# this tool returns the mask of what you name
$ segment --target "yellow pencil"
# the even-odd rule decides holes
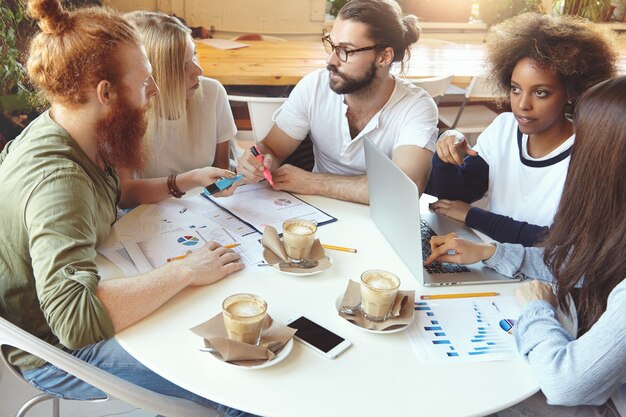
[[[326,249],[341,251],[353,253],[357,253],[357,249],[350,248],[333,245],[325,244],[321,244],[322,247]]]
[[[241,243],[233,243],[231,244],[225,245],[222,247],[229,249],[234,248],[241,245]]]
[[[425,295],[420,295],[420,299],[424,300],[437,299],[464,298],[479,297],[498,296],[500,294],[496,292],[480,292],[478,293],[467,293],[447,294]]]
[[[169,258],[167,258],[166,262],[171,262],[176,260],[180,260],[186,258],[190,253],[191,255],[192,251],[187,251],[186,253],[182,255]]]

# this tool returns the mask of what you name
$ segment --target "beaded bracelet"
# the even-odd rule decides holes
[[[169,194],[178,199],[185,195],[185,192],[183,192],[177,187],[176,182],[176,178],[177,174],[170,174],[168,177],[167,182],[167,186]]]

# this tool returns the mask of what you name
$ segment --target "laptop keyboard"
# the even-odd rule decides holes
[[[469,272],[470,270],[466,266],[455,263],[446,263],[434,262],[424,269],[431,273],[452,273]],[[421,220],[421,230],[422,250],[423,260],[427,259],[431,254],[430,240],[432,236],[435,236],[436,234],[425,221]]]

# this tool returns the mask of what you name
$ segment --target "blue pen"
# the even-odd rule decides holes
[[[221,191],[230,187],[236,182],[242,179],[243,175],[239,174],[234,177],[230,178],[222,178],[218,180],[214,183],[206,187],[205,186],[207,194],[211,195]]]

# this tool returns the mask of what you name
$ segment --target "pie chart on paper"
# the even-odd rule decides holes
[[[185,246],[194,246],[198,244],[199,243],[199,239],[195,236],[185,235],[186,236],[182,236],[177,239],[177,242]]]
[[[284,198],[279,198],[273,201],[275,205],[283,207],[288,206],[292,204],[291,200]]]

